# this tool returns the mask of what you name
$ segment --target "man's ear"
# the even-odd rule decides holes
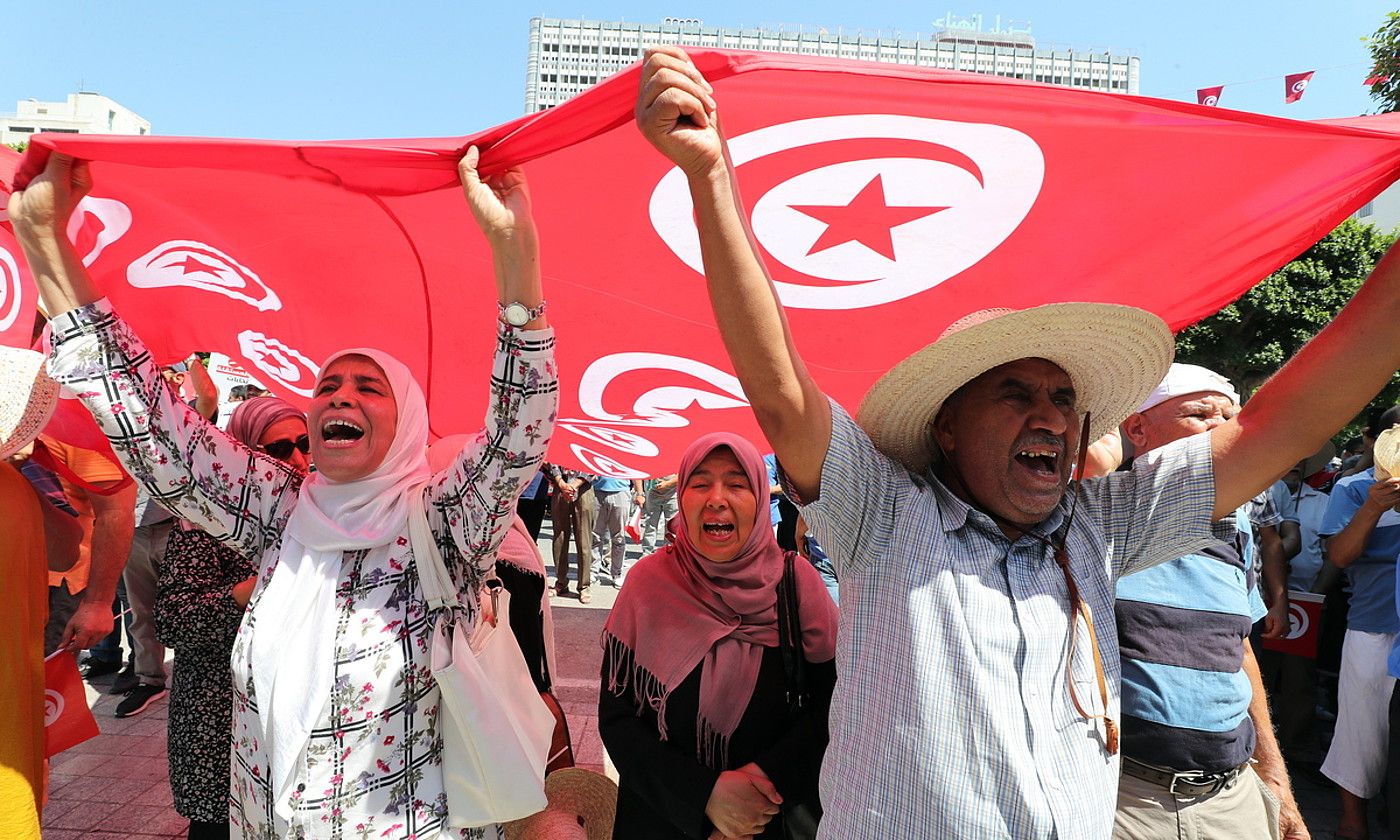
[[[954,408],[945,402],[935,417],[931,422],[928,429],[935,455],[941,450],[943,455],[948,455],[952,453],[955,447],[954,435],[952,429]]]
[[[1140,413],[1135,413],[1128,416],[1121,425],[1122,432],[1133,445],[1135,449],[1140,450],[1144,449],[1147,439],[1145,417]]]

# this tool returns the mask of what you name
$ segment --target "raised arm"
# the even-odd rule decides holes
[[[1330,436],[1356,416],[1400,367],[1400,341],[1396,340],[1395,324],[1400,323],[1400,251],[1392,247],[1343,311],[1255,394],[1236,417],[1211,431],[1216,484],[1215,516],[1223,517],[1264,488],[1291,465],[1315,452]]]
[[[499,304],[505,308],[517,303],[534,312],[522,327],[501,321],[491,379],[491,391],[484,429],[465,448],[449,468],[436,476],[429,491],[430,517],[435,517],[440,542],[449,539],[468,567],[453,569],[459,587],[473,588],[478,575],[494,562],[494,555],[509,528],[518,496],[540,466],[553,428],[558,402],[557,374],[554,362],[554,337],[542,310],[543,300],[537,235],[531,216],[528,188],[523,173],[515,168],[483,181],[477,170],[479,152],[472,146],[461,161],[459,173],[471,211],[491,247]],[[452,567],[454,556],[449,551],[443,557]]]
[[[720,129],[713,91],[680,47],[656,47],[647,51],[635,119],[643,135],[686,174],[694,206],[708,288],[717,325],[737,376],[763,430],[794,488],[806,504],[816,500],[831,433],[830,404],[809,374],[793,342],[781,302],[754,245],[740,201],[736,179]]]
[[[76,253],[65,232],[71,212],[90,186],[86,164],[52,153],[44,172],[10,197],[7,211],[51,321],[53,350],[49,363],[49,374],[79,394],[108,438],[126,470],[158,501],[247,556],[255,556],[278,535],[301,477],[281,462],[241,446],[182,403],[165,383],[146,348],[109,306]]]

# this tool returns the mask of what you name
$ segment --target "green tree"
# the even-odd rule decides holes
[[[28,143],[23,141],[22,143],[4,144],[14,150],[18,152],[22,153],[26,150]]]
[[[1385,79],[1372,85],[1370,96],[1378,103],[1380,112],[1400,111],[1400,12],[1389,12],[1385,22],[1373,34],[1364,39],[1368,46],[1373,60],[1373,69],[1371,75]]]
[[[1177,338],[1178,360],[1209,367],[1230,378],[1247,397],[1331,320],[1360,286],[1377,261],[1397,238],[1392,234],[1383,233],[1371,225],[1349,218],[1292,262],[1279,269],[1220,312],[1182,331]],[[1393,405],[1400,396],[1400,375],[1394,378],[1359,419],[1338,434],[1339,439],[1354,435],[1359,421],[1374,407]]]

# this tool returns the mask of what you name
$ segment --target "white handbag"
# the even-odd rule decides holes
[[[454,829],[479,827],[527,817],[547,807],[543,777],[556,721],[530,678],[522,652],[508,624],[509,595],[492,570],[482,588],[476,626],[467,628],[458,592],[447,572],[429,526],[421,495],[414,494],[409,520],[410,543],[430,615],[430,669],[442,692],[437,724],[443,740],[442,769],[448,809],[447,825]]]

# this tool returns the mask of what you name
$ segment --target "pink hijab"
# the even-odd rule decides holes
[[[697,439],[685,452],[678,472],[682,511],[671,521],[669,545],[636,563],[604,627],[603,642],[613,662],[606,689],[619,696],[630,687],[637,707],[656,709],[660,739],[666,741],[665,708],[670,692],[703,662],[700,683],[697,758],[712,769],[726,769],[728,742],[746,711],[756,683],[764,648],[778,646],[776,599],[786,556],[776,541],[769,519],[767,468],[755,447],[740,436],[717,432]],[[736,557],[728,563],[711,562],[693,548],[684,521],[684,492],[690,476],[705,458],[720,447],[728,447],[742,466],[757,497],[753,527]],[[799,557],[794,565],[805,659],[822,663],[834,658],[837,612],[815,569]]]

